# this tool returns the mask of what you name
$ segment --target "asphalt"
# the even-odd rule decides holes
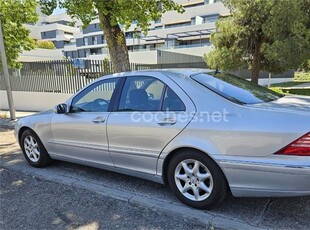
[[[98,194],[88,190],[71,186],[34,177],[29,174],[17,172],[9,169],[0,168],[1,184],[1,191],[0,202],[1,206],[0,215],[2,217],[0,221],[0,228],[4,230],[9,229],[23,229],[27,230],[34,229],[135,229],[206,229],[205,225],[199,222],[177,216],[157,209],[144,206],[137,204],[133,205],[126,202]]]
[[[168,188],[162,185],[140,179],[98,169],[62,162],[56,162],[47,168],[39,169],[31,167],[25,162],[19,149],[13,138],[13,131],[6,131],[0,133],[4,140],[0,142],[0,151],[1,155],[0,166],[5,172],[9,170],[12,179],[2,179],[1,190],[1,210],[0,221],[6,229],[19,229],[24,219],[28,216],[27,212],[36,214],[44,212],[51,213],[52,217],[41,214],[40,221],[46,224],[46,229],[59,229],[51,223],[56,219],[55,212],[62,216],[72,212],[69,210],[75,210],[74,215],[81,219],[60,225],[60,229],[69,229],[95,222],[99,225],[99,229],[105,229],[105,216],[97,214],[105,211],[107,216],[124,211],[117,208],[118,204],[122,204],[127,212],[134,212],[133,216],[123,220],[125,225],[117,225],[121,228],[127,228],[154,229],[158,228],[169,229],[206,228],[235,229],[310,229],[310,197],[280,198],[227,198],[222,205],[212,210],[204,211],[192,209],[180,203],[172,194]],[[8,196],[4,195],[9,184],[16,184],[15,174],[27,178],[30,187],[24,190],[16,190],[16,192],[8,192]],[[139,210],[153,210],[161,221],[163,225],[156,225],[154,216],[148,219],[142,220],[144,228],[140,224],[140,220],[135,219],[135,215],[140,217]],[[95,205],[96,203],[86,197],[92,197],[96,200],[104,199],[111,200],[116,203],[116,209],[109,203],[100,203],[101,209]],[[51,196],[46,197],[46,201],[42,200],[34,206],[30,205],[33,199],[47,193],[51,193]],[[82,206],[77,203],[68,203],[69,194],[73,194],[76,200],[88,200]],[[7,213],[11,206],[15,208],[17,224],[12,223],[10,215],[14,212]],[[165,219],[167,215],[175,221],[175,225],[169,225],[169,220]],[[110,218],[111,224],[108,228],[118,228]],[[54,205],[50,205],[50,200],[58,200]],[[42,186],[35,186],[38,181],[42,182]],[[94,215],[91,222],[91,214],[92,206]],[[39,226],[31,229],[45,229]],[[186,225],[188,220],[193,225]],[[22,208],[23,204],[30,208]],[[12,200],[11,203],[4,200]],[[24,199],[25,194],[29,197]],[[59,190],[59,193],[53,192]]]

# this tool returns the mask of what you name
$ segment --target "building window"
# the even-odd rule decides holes
[[[125,32],[125,36],[128,40],[129,39],[134,37],[134,33],[132,32]]]
[[[87,46],[88,46],[88,38],[86,37],[87,38],[83,38],[84,42],[84,45]]]
[[[218,20],[219,16],[220,15],[211,15],[209,16],[204,16],[203,19],[203,23],[207,23],[216,22]]]
[[[169,24],[165,25],[165,28],[169,28],[180,27],[187,26],[191,25],[191,21],[187,22],[183,22],[181,23]]]
[[[95,36],[93,37],[92,38],[92,43],[93,45],[97,45],[97,37]]]

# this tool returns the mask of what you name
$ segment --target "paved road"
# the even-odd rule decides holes
[[[1,184],[1,193],[0,202],[1,206],[0,215],[2,217],[0,221],[0,229],[23,229],[27,230],[34,229],[93,229],[163,229],[206,229],[206,226],[198,222],[187,219],[154,209],[131,204],[111,198],[101,196],[85,189],[76,189],[71,186],[39,179],[26,174],[5,169],[0,168]]]
[[[197,221],[206,226],[210,223],[215,227],[233,227],[237,229],[245,229],[251,226],[262,228],[283,229],[310,229],[310,197],[284,198],[229,198],[219,207],[211,211],[201,211],[192,209],[184,206],[171,194],[169,189],[162,185],[140,179],[106,171],[64,162],[56,162],[49,167],[42,169],[33,168],[28,165],[23,158],[17,145],[12,138],[12,131],[0,132],[0,150],[1,156],[0,165],[6,169],[26,173],[31,176],[34,176],[33,180],[39,180],[58,181],[66,185],[66,184],[75,191],[86,188],[91,194],[98,193],[102,193],[104,197],[109,196],[121,200],[127,201],[132,208],[137,204],[147,207],[155,207],[157,211],[170,212],[188,219]],[[100,215],[93,219],[101,223]],[[177,225],[171,229],[183,228]],[[61,196],[62,193],[58,194],[54,193],[56,197]],[[156,228],[156,226],[151,224],[149,228]],[[63,207],[59,206],[65,210],[66,202]],[[85,215],[81,213],[81,219]],[[82,207],[76,206],[78,210]],[[237,224],[234,226],[230,226],[230,224]],[[185,222],[182,222],[186,228]],[[245,223],[249,225],[241,225]]]

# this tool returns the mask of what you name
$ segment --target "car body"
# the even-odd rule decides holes
[[[15,127],[16,137],[20,144],[29,163],[35,166],[40,166],[28,159],[24,148],[34,149],[26,144],[32,143],[28,136],[22,137],[25,130],[31,131],[36,140],[40,142],[50,158],[83,164],[139,177],[161,183],[175,184],[176,195],[185,203],[196,208],[209,208],[224,198],[210,197],[201,189],[192,189],[187,186],[200,186],[199,182],[207,179],[205,191],[209,189],[229,190],[235,196],[259,197],[278,196],[293,196],[310,195],[310,158],[309,154],[310,126],[310,97],[294,96],[281,96],[259,86],[250,85],[243,80],[210,70],[200,69],[179,69],[177,70],[159,70],[128,72],[109,75],[96,80],[53,110],[44,111],[18,120]],[[306,147],[301,154],[282,154],[281,150],[302,137]],[[197,163],[199,175],[212,173],[212,180],[190,175]],[[99,92],[105,99],[94,99]],[[184,179],[177,179],[178,175],[189,176]],[[222,180],[220,187],[216,180]],[[201,201],[209,199],[211,203]],[[186,169],[187,161],[190,168]],[[174,173],[175,177],[169,176]],[[248,89],[252,90],[250,95]]]

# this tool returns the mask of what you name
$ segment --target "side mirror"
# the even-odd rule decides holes
[[[67,105],[65,103],[61,103],[63,104],[56,105],[54,109],[54,112],[58,114],[67,114]]]

